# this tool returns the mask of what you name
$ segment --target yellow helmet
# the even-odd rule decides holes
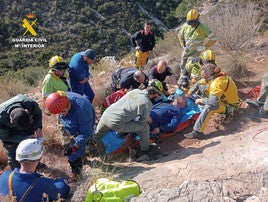
[[[202,52],[201,56],[202,62],[203,64],[208,63],[215,63],[215,56],[213,51],[211,50],[206,50]]]
[[[62,57],[56,55],[56,56],[51,57],[49,61],[49,67],[51,68],[57,64],[57,63],[61,63],[65,62]]]
[[[194,24],[198,22],[199,14],[199,12],[197,10],[193,9],[191,9],[187,14],[186,19],[188,24],[191,25],[189,24]]]

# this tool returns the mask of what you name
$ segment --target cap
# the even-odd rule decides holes
[[[81,51],[81,55],[82,55],[92,60],[95,60],[96,59],[96,55],[95,51],[91,49],[87,49],[86,51],[82,52]]]
[[[31,126],[30,115],[24,108],[16,108],[12,110],[10,114],[10,122],[15,125],[18,129],[23,130],[28,130],[30,127]]]

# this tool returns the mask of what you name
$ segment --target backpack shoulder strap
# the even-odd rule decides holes
[[[33,182],[28,188],[22,197],[19,202],[24,202],[28,195],[31,191],[33,188],[37,183],[40,179],[40,177],[37,177]]]

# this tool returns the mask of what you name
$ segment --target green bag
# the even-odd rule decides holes
[[[86,196],[85,201],[86,202],[121,202],[128,201],[130,198],[138,196],[141,193],[140,188],[138,183],[132,180],[128,180],[120,182],[115,181],[105,178],[100,178],[96,180],[96,181],[89,189]]]

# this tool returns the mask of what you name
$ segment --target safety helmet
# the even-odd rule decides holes
[[[215,63],[215,56],[213,51],[211,50],[206,50],[202,52],[201,56],[202,62],[203,64],[208,63]]]
[[[19,161],[28,160],[32,161],[40,159],[42,157],[44,150],[43,145],[36,139],[28,139],[21,141],[16,150],[16,160]]]
[[[68,98],[65,92],[63,91],[58,91],[56,92],[51,94],[46,98],[45,103],[46,108],[50,111],[50,113],[54,114],[58,114],[60,113],[67,108],[68,100]]]
[[[68,67],[68,66],[65,61],[64,61],[62,57],[56,55],[56,56],[51,57],[49,61],[49,67],[53,69],[60,70],[69,68]]]
[[[199,12],[197,10],[193,9],[192,9],[187,13],[186,20],[189,25],[194,24],[198,22],[199,14]]]
[[[153,90],[153,91],[161,93],[163,91],[163,87],[162,83],[158,80],[156,79],[152,79],[154,80],[150,80],[149,85],[148,84],[149,89]]]

